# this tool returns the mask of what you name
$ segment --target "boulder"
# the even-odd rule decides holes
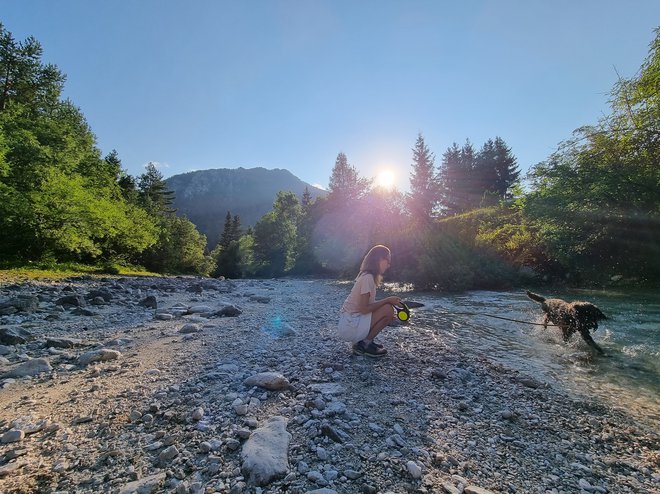
[[[288,470],[288,447],[292,436],[286,429],[288,422],[284,417],[274,416],[267,420],[266,424],[254,431],[244,445],[241,453],[242,467],[242,473],[251,485],[264,486],[286,475]]]
[[[19,377],[34,376],[44,372],[49,372],[53,370],[47,359],[43,358],[35,358],[22,363],[12,369],[3,376],[6,377]]]
[[[234,305],[228,305],[223,307],[219,310],[215,312],[215,315],[221,317],[235,317],[239,315],[243,312],[240,308]]]
[[[39,301],[38,296],[28,295],[22,295],[6,302],[0,303],[0,315],[6,315],[17,312],[33,313],[38,309]]]
[[[279,373],[275,372],[263,372],[251,376],[244,380],[243,384],[247,386],[257,386],[266,389],[275,391],[289,389],[290,384],[286,377]]]
[[[69,295],[59,298],[56,302],[57,305],[66,305],[79,307],[83,307],[87,304],[83,296],[77,295]]]
[[[15,327],[0,327],[0,343],[6,345],[15,345],[22,344],[26,343],[31,336],[29,332],[21,328]]]
[[[121,357],[121,353],[118,351],[104,348],[100,348],[102,349],[95,350],[82,354],[78,359],[78,363],[81,365],[87,365],[93,362],[99,362],[112,360],[117,359]]]
[[[80,346],[82,344],[81,340],[71,338],[57,337],[47,337],[45,345],[48,349],[49,347],[58,348],[72,348],[76,346]]]
[[[147,296],[147,297],[140,301],[139,304],[141,306],[154,309],[157,309],[157,300],[155,296]]]

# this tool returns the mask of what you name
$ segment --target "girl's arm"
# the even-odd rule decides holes
[[[397,305],[401,303],[401,299],[395,296],[391,296],[384,299],[378,300],[373,303],[369,303],[370,293],[360,294],[360,298],[359,307],[360,313],[365,314],[370,313],[374,311],[387,304],[392,305]]]

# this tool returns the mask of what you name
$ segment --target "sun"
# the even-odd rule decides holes
[[[390,189],[394,187],[395,183],[395,176],[392,170],[388,169],[383,169],[378,172],[376,176],[375,182],[377,186],[386,189]]]

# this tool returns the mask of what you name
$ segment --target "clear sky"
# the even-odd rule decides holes
[[[374,0],[1,0],[0,20],[18,41],[32,35],[44,45],[44,61],[56,64],[67,76],[64,94],[83,110],[104,155],[115,148],[129,174],[140,175],[148,161],[157,162],[164,177],[199,169],[246,167],[285,168],[308,183],[326,187],[338,152],[344,152],[362,176],[372,178],[388,167],[395,173],[399,189],[407,189],[414,142],[421,131],[439,166],[442,154],[454,141],[462,145],[468,137],[477,149],[489,138],[501,136],[512,149],[522,171],[547,158],[579,126],[596,123],[609,110],[608,95],[618,76],[633,77],[648,53],[654,28],[660,25],[660,0],[466,0],[462,1]]]

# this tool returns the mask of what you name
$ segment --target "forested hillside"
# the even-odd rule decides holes
[[[95,264],[110,272],[116,270],[115,263],[141,264],[152,270],[182,272],[208,272],[211,264],[203,251],[206,241],[189,221],[175,216],[171,207],[172,197],[155,167],[151,164],[142,176],[133,178],[124,171],[117,151],[103,157],[96,145],[96,138],[81,111],[71,100],[62,100],[61,95],[66,78],[54,64],[43,64],[41,43],[31,37],[19,42],[0,23],[0,260],[7,266],[38,263],[42,265],[67,262]]]

